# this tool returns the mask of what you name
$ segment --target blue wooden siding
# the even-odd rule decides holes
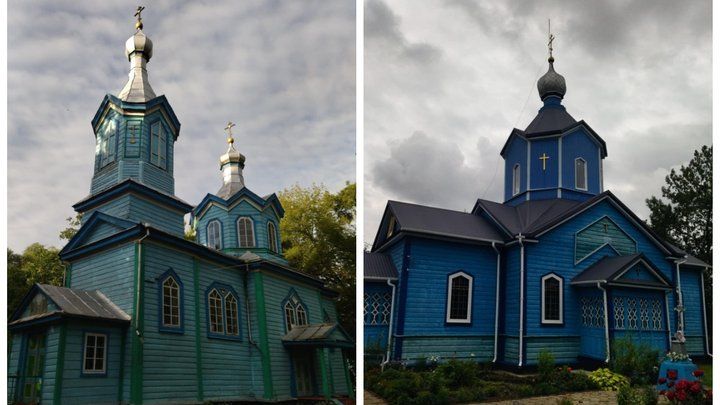
[[[579,157],[585,160],[587,164],[586,168],[588,181],[588,195],[585,199],[592,195],[602,192],[600,188],[600,175],[599,146],[592,141],[590,137],[583,128],[577,128],[572,132],[564,136],[562,140],[562,187],[568,189],[575,190],[575,159]],[[565,197],[564,191],[562,196]]]
[[[54,389],[56,382],[56,376],[58,356],[59,330],[59,326],[53,326],[48,328],[46,332],[45,351],[45,364],[44,364],[41,401],[49,404],[53,402]]]
[[[602,218],[586,228],[579,231],[575,239],[575,261],[579,262],[604,245],[610,245],[621,255],[627,255],[636,253],[637,249],[636,242],[624,232],[612,221],[608,218]]]
[[[683,302],[685,308],[684,317],[685,335],[686,333],[688,353],[695,355],[701,355],[705,354],[705,349],[702,300],[702,292],[700,280],[702,273],[701,269],[691,268],[681,266],[680,273]]]
[[[92,243],[110,236],[124,229],[115,225],[104,222],[97,224],[90,232],[80,243],[78,246]]]
[[[504,351],[503,352],[503,361],[508,364],[518,365],[519,354],[518,350],[519,338],[516,336],[505,336],[503,340]]]
[[[579,288],[578,294],[580,315],[579,323],[580,337],[580,343],[578,355],[581,356],[604,361],[607,356],[606,349],[607,351],[605,328],[604,295],[602,291],[594,287]]]
[[[385,324],[372,325],[364,322],[363,330],[364,336],[364,343],[366,352],[370,349],[375,349],[386,350],[388,339],[388,329],[389,325]],[[391,294],[392,291],[390,286],[383,282],[372,282],[366,281],[365,284],[364,294],[373,294],[377,293],[382,294]]]
[[[184,234],[184,213],[167,207],[143,198],[130,194],[124,194],[102,205],[87,211],[83,213],[83,222],[88,219],[93,212],[99,211],[112,216],[132,221],[145,223],[164,231],[182,237]]]
[[[131,196],[128,194],[118,196],[118,197],[99,206],[90,209],[84,212],[80,222],[83,224],[90,218],[91,214],[97,211],[119,218],[130,219],[130,208]]]
[[[117,404],[120,364],[120,330],[116,327],[109,327],[99,326],[93,323],[73,321],[68,323],[67,327],[62,392],[62,403],[72,404],[76,403],[97,404]],[[82,369],[84,342],[84,332],[108,333],[107,362],[106,367],[108,375],[100,376],[87,376],[82,374]]]
[[[127,243],[72,262],[72,283],[70,287],[85,290],[99,290],[126,313],[132,314],[133,302],[133,282],[134,268],[136,261],[134,247],[134,243]]]
[[[512,183],[513,169],[516,163],[520,165],[521,180],[520,185],[520,195],[527,190],[527,141],[515,135],[509,146],[504,157],[505,161],[505,202],[513,198],[512,189]],[[522,198],[512,205],[516,205],[526,199]]]
[[[556,364],[571,364],[577,362],[577,357],[580,351],[581,340],[581,336],[545,336],[541,337],[526,337],[524,343],[526,352],[524,362],[525,365],[537,365],[538,356],[543,350],[547,350],[553,354]]]
[[[559,167],[558,154],[558,137],[534,140],[530,142],[530,189],[535,190],[551,188],[555,189],[558,185],[558,171]],[[550,158],[545,160],[545,170],[543,170],[543,162],[540,158],[544,155]],[[557,197],[557,190],[551,190],[556,194],[552,197]],[[530,199],[536,199],[533,193]]]
[[[657,278],[646,266],[641,263],[638,263],[630,268],[628,271],[621,276],[620,279],[631,280],[638,280],[658,282]]]
[[[503,262],[505,265],[501,273],[504,279],[502,297],[504,298],[503,305],[501,305],[501,314],[504,314],[502,324],[504,325],[503,332],[506,335],[518,337],[519,333],[520,290],[520,258],[521,254],[519,245],[514,245],[505,249],[503,255]]]
[[[404,339],[402,360],[410,360],[429,359],[433,357],[437,357],[441,360],[456,359],[466,359],[480,361],[491,361],[493,357],[494,341],[494,336],[482,335],[484,336],[438,336],[408,337]]]
[[[668,333],[666,324],[664,292],[656,290],[644,290],[620,288],[611,288],[608,295],[608,301],[610,316],[609,325],[612,341],[628,337],[636,344],[646,345],[656,350],[661,354],[665,353],[669,348]],[[662,318],[661,317],[662,330],[654,330],[652,315],[652,301],[660,302]],[[641,299],[647,303],[649,311],[649,327],[643,327],[642,320],[642,310]],[[618,328],[615,320],[621,313],[624,319],[622,328]],[[634,324],[630,324],[631,311],[637,319]],[[621,312],[616,306],[618,298],[623,307]]]

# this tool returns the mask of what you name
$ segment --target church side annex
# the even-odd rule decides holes
[[[284,212],[277,195],[258,196],[245,186],[242,172],[246,158],[235,148],[231,122],[227,127],[227,150],[219,159],[223,187],[194,206],[174,196],[174,144],[178,139],[181,125],[166,97],[157,95],[149,83],[147,65],[153,56],[153,43],[143,31],[142,7],[138,7],[135,33],[126,41],[125,50],[130,66],[129,80],[117,96],[107,94],[91,121],[97,144],[90,194],[72,206],[82,217],[82,227],[59,254],[69,264],[64,287],[35,284],[9,320],[9,394],[17,403],[70,404],[179,404],[238,401],[277,402],[302,398],[353,398],[348,359],[354,351],[354,342],[339,325],[335,302],[337,293],[326,288],[321,281],[291,268],[283,256],[279,224]],[[197,227],[197,243],[184,239],[184,216],[189,213]]]
[[[388,200],[370,252],[364,254],[364,337],[366,352],[383,353],[382,363],[397,362],[412,364],[419,360],[471,359],[516,368],[536,365],[540,350],[550,350],[559,364],[573,364],[584,361],[599,363],[610,361],[612,341],[627,337],[637,343],[645,343],[665,354],[675,340],[684,340],[689,355],[705,357],[710,351],[702,272],[709,265],[661,239],[604,185],[603,161],[609,153],[605,141],[584,121],[573,118],[562,103],[567,90],[565,78],[555,71],[551,35],[548,71],[536,83],[542,106],[526,129],[513,129],[500,153],[504,161],[504,199],[503,203],[478,199],[469,213]]]

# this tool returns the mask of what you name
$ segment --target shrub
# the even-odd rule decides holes
[[[548,377],[549,377],[555,368],[555,361],[554,356],[551,352],[545,349],[540,351],[537,357],[538,365],[538,372],[542,380]]]
[[[476,386],[478,381],[478,365],[474,361],[468,360],[461,360],[451,359],[446,363],[441,365],[437,368],[437,372],[440,373],[447,383],[450,388],[456,389],[462,387],[469,387]]]
[[[634,388],[628,385],[622,385],[618,392],[617,401],[618,405],[656,405],[658,402],[658,397],[655,389],[651,386],[646,386],[639,388]]]
[[[611,367],[614,372],[622,374],[628,377],[631,385],[645,385],[652,384],[655,379],[658,364],[659,352],[644,344],[636,345],[629,336],[613,341]]]
[[[624,386],[629,385],[628,379],[624,376],[618,373],[614,373],[610,370],[606,368],[602,368],[597,370],[596,370],[589,374],[589,378],[601,389],[605,391],[617,391]]]

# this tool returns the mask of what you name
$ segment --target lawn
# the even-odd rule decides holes
[[[697,362],[698,367],[704,371],[704,374],[702,378],[703,385],[708,388],[712,388],[712,370],[713,372],[712,362]]]

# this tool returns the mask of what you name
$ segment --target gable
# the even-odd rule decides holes
[[[636,281],[656,281],[658,278],[651,270],[646,263],[641,262],[632,266],[622,274],[616,278],[617,280]]]
[[[58,306],[53,302],[51,298],[46,295],[39,289],[33,289],[28,297],[27,296],[16,310],[16,312],[10,320],[21,319],[32,317],[40,317],[55,312],[59,310]]]
[[[637,252],[637,243],[612,220],[608,216],[604,216],[595,222],[582,229],[575,234],[575,263],[577,264],[581,262],[603,247],[608,246],[615,250],[620,255],[628,255]]]
[[[61,251],[61,255],[66,252],[101,240],[137,225],[135,222],[115,217],[96,210],[90,216],[84,224],[83,224],[75,235]]]

